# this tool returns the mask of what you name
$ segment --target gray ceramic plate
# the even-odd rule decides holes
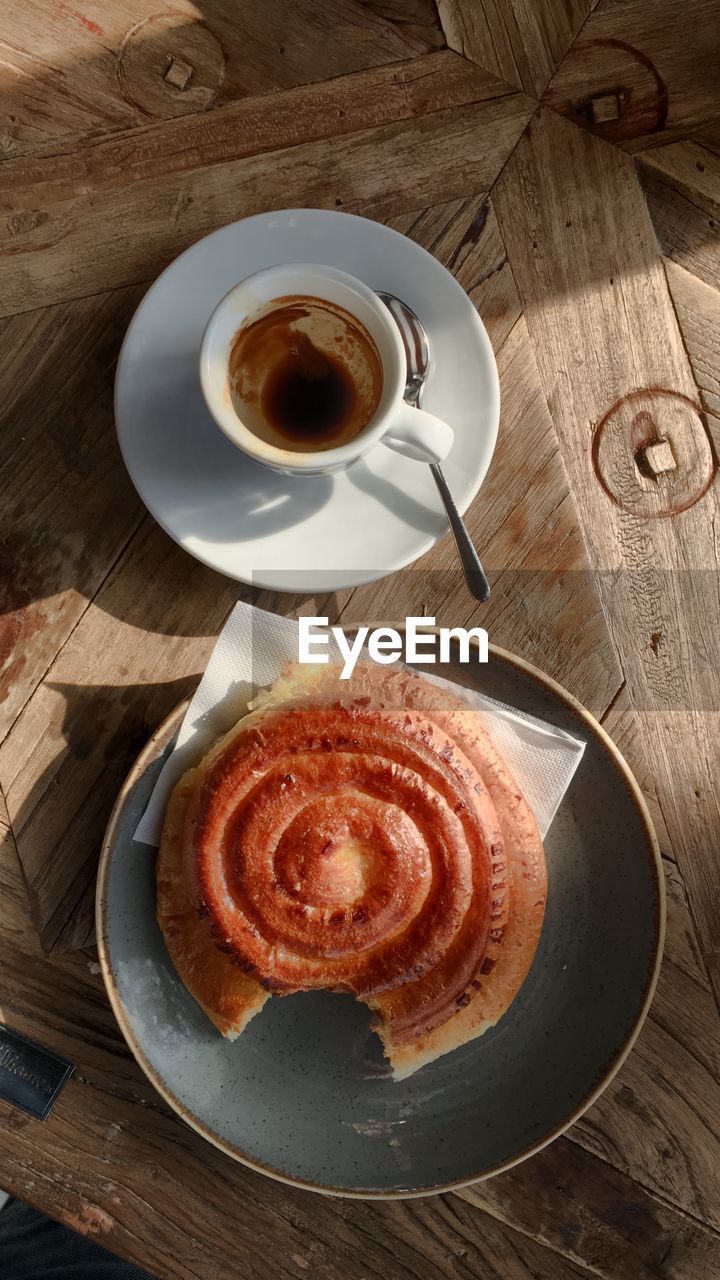
[[[397,1196],[434,1192],[487,1177],[529,1156],[568,1127],[602,1091],[630,1049],[645,1016],[656,981],[664,930],[664,887],[657,845],[644,801],[627,766],[600,726],[560,687],[518,659],[494,648],[487,668],[447,667],[438,672],[543,718],[587,740],[585,755],[546,841],[549,876],[548,907],[541,940],[530,975],[507,1015],[487,1035],[425,1068],[405,1082],[393,1083],[366,1011],[349,996],[309,993],[271,1001],[235,1044],[220,1037],[175,976],[155,920],[154,854],[131,838],[185,710],[178,708],[144,749],[121,792],[107,832],[98,880],[97,925],[102,969],[113,1009],[133,1053],[160,1093],[190,1125],[225,1152],[263,1172],[314,1190],[350,1195]]]

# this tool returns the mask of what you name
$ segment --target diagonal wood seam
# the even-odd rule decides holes
[[[249,131],[226,130],[220,156],[212,154],[213,121],[203,122],[202,147],[194,146],[180,171],[174,158],[169,175],[149,171],[146,156],[137,183],[122,175],[119,189],[106,172],[103,186],[82,179],[31,186],[14,190],[28,167],[0,170],[0,189],[5,188],[9,216],[4,251],[11,258],[1,310],[9,314],[31,311],[41,303],[63,301],[151,278],[185,247],[227,220],[228,207],[248,216],[277,206],[278,190],[284,190],[286,202],[303,204],[342,207],[383,218],[419,204],[432,204],[487,189],[534,109],[533,100],[502,85],[462,58],[446,50],[420,60],[429,77],[418,77],[418,63],[391,64],[379,75],[362,73],[358,107],[358,78],[336,80],[331,98],[314,88],[286,94],[285,113],[279,124],[265,102],[250,101]],[[147,252],[126,235],[111,234],[114,216],[130,228],[140,217],[145,220]],[[306,112],[305,125],[320,136],[299,144],[297,115]],[[337,135],[335,113],[352,114],[352,128]],[[51,197],[45,209],[31,207],[44,193]],[[32,261],[42,258],[45,270],[42,280]],[[328,150],[327,139],[334,136],[336,145]],[[132,150],[133,140],[121,143]]]
[[[483,99],[466,97],[464,101],[478,101],[522,94],[537,106],[539,101],[535,95],[506,82],[467,55],[449,47],[443,50],[438,50],[371,68],[339,75],[315,84],[297,86],[265,96],[259,95],[217,108],[210,113],[160,120],[102,136],[74,135],[68,148],[67,140],[39,153],[0,161],[0,194],[6,188],[9,212],[13,206],[13,179],[16,173],[26,173],[31,179],[29,191],[38,187],[32,180],[33,173],[41,178],[42,170],[51,168],[52,160],[79,161],[78,180],[82,179],[82,195],[87,196],[98,190],[97,178],[94,184],[81,165],[86,156],[81,150],[84,141],[92,142],[92,152],[102,155],[107,149],[111,161],[114,154],[130,146],[134,152],[144,141],[151,145],[156,138],[175,133],[206,134],[212,129],[221,129],[226,122],[234,121],[239,114],[254,110],[262,117],[266,112],[276,116],[284,101],[290,103],[322,94],[328,87],[340,88],[381,76],[394,67],[399,81],[406,77],[409,83],[422,77],[413,75],[416,68],[429,67],[428,75],[449,56],[486,75],[494,91]],[[333,134],[316,133],[282,143],[283,147],[302,146],[322,136],[334,137],[357,131],[357,122],[340,127],[337,119]],[[591,8],[556,71],[571,54],[592,14]],[[229,152],[212,159],[198,162],[193,168],[222,164],[235,157]],[[277,148],[277,142],[267,149],[260,144],[242,152],[242,157],[271,152]],[[406,117],[395,114],[382,118],[385,123],[398,122]],[[417,119],[443,108],[436,106],[428,112],[413,113]],[[157,173],[157,150],[153,157],[153,174]],[[171,166],[166,173],[185,169],[179,162],[176,170]],[[610,140],[603,139],[611,145],[623,149]],[[569,120],[577,128],[582,127],[574,121]],[[50,179],[50,188],[57,185]],[[511,150],[505,163],[512,157]],[[522,134],[515,145],[522,141]]]
[[[539,101],[555,75],[572,51],[580,38],[598,3],[598,0],[590,0],[587,12],[561,59],[551,70],[539,95],[536,88],[531,88],[523,82],[523,77],[517,62],[516,52],[508,36],[508,45],[512,58],[516,79],[512,82],[518,89]],[[475,61],[470,52],[465,52],[469,42],[460,38],[460,47],[452,42],[452,32],[448,33],[443,22],[443,0],[435,0],[441,28],[447,42],[447,47],[454,50],[471,61]],[[454,16],[462,28],[463,34],[467,36],[467,24],[465,16],[463,0],[451,0],[450,11],[447,16],[449,22]],[[502,60],[491,24],[487,20],[487,31],[498,61]],[[478,6],[484,19],[485,17],[483,0],[479,0]],[[477,0],[466,0],[470,5]],[[474,65],[484,66],[479,60]],[[508,9],[510,0],[505,0]]]
[[[708,407],[703,389],[699,384],[694,368],[694,362],[685,335],[674,294],[668,278],[666,260],[661,252],[661,257],[665,276],[668,295],[675,317],[679,334],[697,390],[698,403],[702,408],[706,417],[710,416],[716,418],[717,416],[712,409]],[[707,431],[716,464],[720,463],[716,441],[712,431]],[[662,246],[658,246],[660,251]]]
[[[527,87],[517,84],[513,86],[533,99],[539,106],[543,101],[543,96],[548,86],[566,62],[572,55],[578,42],[583,38],[586,28],[591,21],[595,10],[598,4],[598,0],[592,0],[587,14],[577,31],[564,55],[554,68],[541,95],[530,91]],[[469,53],[463,52],[448,41],[447,49],[452,49],[460,56],[487,71],[482,63],[473,59]],[[623,146],[612,139],[602,136],[603,141],[617,149],[624,152]],[[570,116],[557,112],[566,120],[577,128],[584,128]],[[436,0],[441,27],[447,39],[447,34],[442,23],[442,5]],[[638,166],[646,159],[640,151],[635,159]],[[551,102],[544,103],[550,110],[556,110]],[[648,135],[648,145],[652,145],[652,135]],[[522,136],[516,145],[520,145]],[[525,130],[530,127],[530,120]],[[661,146],[667,144],[662,141]]]

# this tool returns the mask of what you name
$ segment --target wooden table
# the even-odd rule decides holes
[[[438,0],[271,0],[176,0],[156,11],[146,0],[34,0],[5,9],[0,93],[0,370],[2,398],[0,687],[2,882],[0,1009],[5,1020],[73,1059],[78,1071],[44,1124],[0,1102],[0,1184],[163,1277],[266,1278],[579,1277],[716,1279],[720,1271],[720,814],[718,808],[719,511],[712,437],[720,431],[720,5],[717,0]],[[258,1177],[214,1151],[170,1113],[136,1066],[112,1020],[93,951],[92,898],[100,838],[119,782],[153,727],[195,685],[227,610],[244,590],[191,560],[146,515],[124,471],[112,426],[112,373],[122,333],[145,287],[178,252],[214,227],[259,210],[295,204],[358,211],[400,228],[448,265],[480,310],[497,352],[503,397],[500,439],[489,477],[467,517],[494,586],[489,610],[472,608],[447,538],[418,565],[380,584],[323,598],[256,595],[265,608],[326,614],[348,623],[435,612],[442,624],[484,623],[492,637],[557,677],[601,719],[637,772],[655,819],[667,865],[670,928],[658,994],[638,1044],[607,1092],[570,1132],[532,1160],[489,1182],[446,1196],[401,1203],[340,1202],[313,1196]]]

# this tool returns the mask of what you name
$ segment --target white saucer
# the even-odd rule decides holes
[[[285,478],[247,459],[219,430],[205,408],[198,379],[198,355],[203,329],[214,306],[233,285],[259,269],[283,262],[317,262],[340,267],[377,289],[392,292],[409,303],[428,329],[435,364],[422,404],[454,427],[455,443],[443,469],[461,512],[470,504],[487,472],[498,433],[500,384],[488,334],[465,292],[435,258],[404,236],[374,221],[344,213],[296,209],[259,215],[225,226],[192,246],[168,267],[146,294],[131,323],[122,348],[116,377],[115,410],[119,442],[128,471],[144,503],[166,532],[195,557],[231,577],[265,589],[296,591],[335,590],[377,579],[414,561],[448,531],[446,519],[428,466],[402,458],[381,444],[346,472],[323,478]]]

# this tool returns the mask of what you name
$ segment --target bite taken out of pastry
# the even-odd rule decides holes
[[[296,665],[256,700],[251,711],[177,784],[168,805],[157,862],[158,920],[175,968],[190,993],[224,1035],[234,1039],[270,996],[317,989],[350,992],[374,1011],[374,1024],[397,1080],[483,1033],[504,1015],[524,981],[539,941],[546,896],[546,862],[534,818],[511,774],[473,710],[459,698],[408,671],[362,664],[343,682],[336,667]]]

